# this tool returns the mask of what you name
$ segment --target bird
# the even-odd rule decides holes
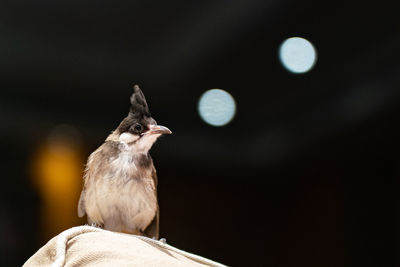
[[[159,209],[157,191],[157,185],[158,181],[155,167],[149,151],[158,138],[162,135],[172,133],[167,127],[158,125],[152,117],[145,97],[139,86],[135,84],[133,93],[130,98],[130,106],[128,115],[123,119],[119,125],[106,139],[104,143],[89,156],[83,176],[84,183],[78,204],[78,216],[83,217],[86,213],[88,223],[111,231],[146,236],[155,239],[159,239]]]

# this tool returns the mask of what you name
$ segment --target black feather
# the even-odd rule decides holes
[[[143,131],[147,130],[146,126],[149,122],[154,121],[151,117],[151,114],[149,110],[147,102],[143,93],[137,84],[134,87],[134,92],[131,96],[130,99],[131,104],[129,113],[127,117],[123,119],[118,128],[119,133],[123,133],[128,131],[132,132],[132,125],[133,126],[138,123],[143,126]],[[134,132],[134,134],[140,134]]]
[[[147,117],[151,117],[147,102],[143,93],[137,84],[134,87],[134,93],[131,95],[130,100],[131,104],[130,111],[135,117],[143,117],[143,116]]]

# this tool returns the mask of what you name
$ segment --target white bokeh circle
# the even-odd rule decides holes
[[[236,104],[234,98],[227,92],[223,90],[219,89],[212,89],[208,90],[202,94],[199,100],[198,106],[198,110],[201,118],[207,123],[213,126],[223,126],[229,123],[233,118],[236,112]]]
[[[296,73],[304,73],[310,70],[315,64],[317,57],[316,49],[314,47],[309,41],[303,38],[299,37],[293,37],[285,40],[281,45],[279,50],[279,54],[280,60],[284,67],[291,72]]]

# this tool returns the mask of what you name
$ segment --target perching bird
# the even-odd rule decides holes
[[[129,114],[107,138],[105,142],[95,151],[89,157],[85,171],[83,188],[78,205],[78,216],[81,217],[87,214],[88,223],[98,225],[107,230],[142,235],[158,239],[159,233],[159,210],[157,196],[157,175],[149,150],[161,134],[171,134],[170,130],[163,126],[157,125],[156,121],[152,118],[145,98],[139,86],[135,85],[133,94],[130,99],[131,104]]]

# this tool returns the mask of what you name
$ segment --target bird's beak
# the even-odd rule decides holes
[[[172,133],[167,127],[159,125],[151,125],[149,130],[149,134],[172,134]]]

